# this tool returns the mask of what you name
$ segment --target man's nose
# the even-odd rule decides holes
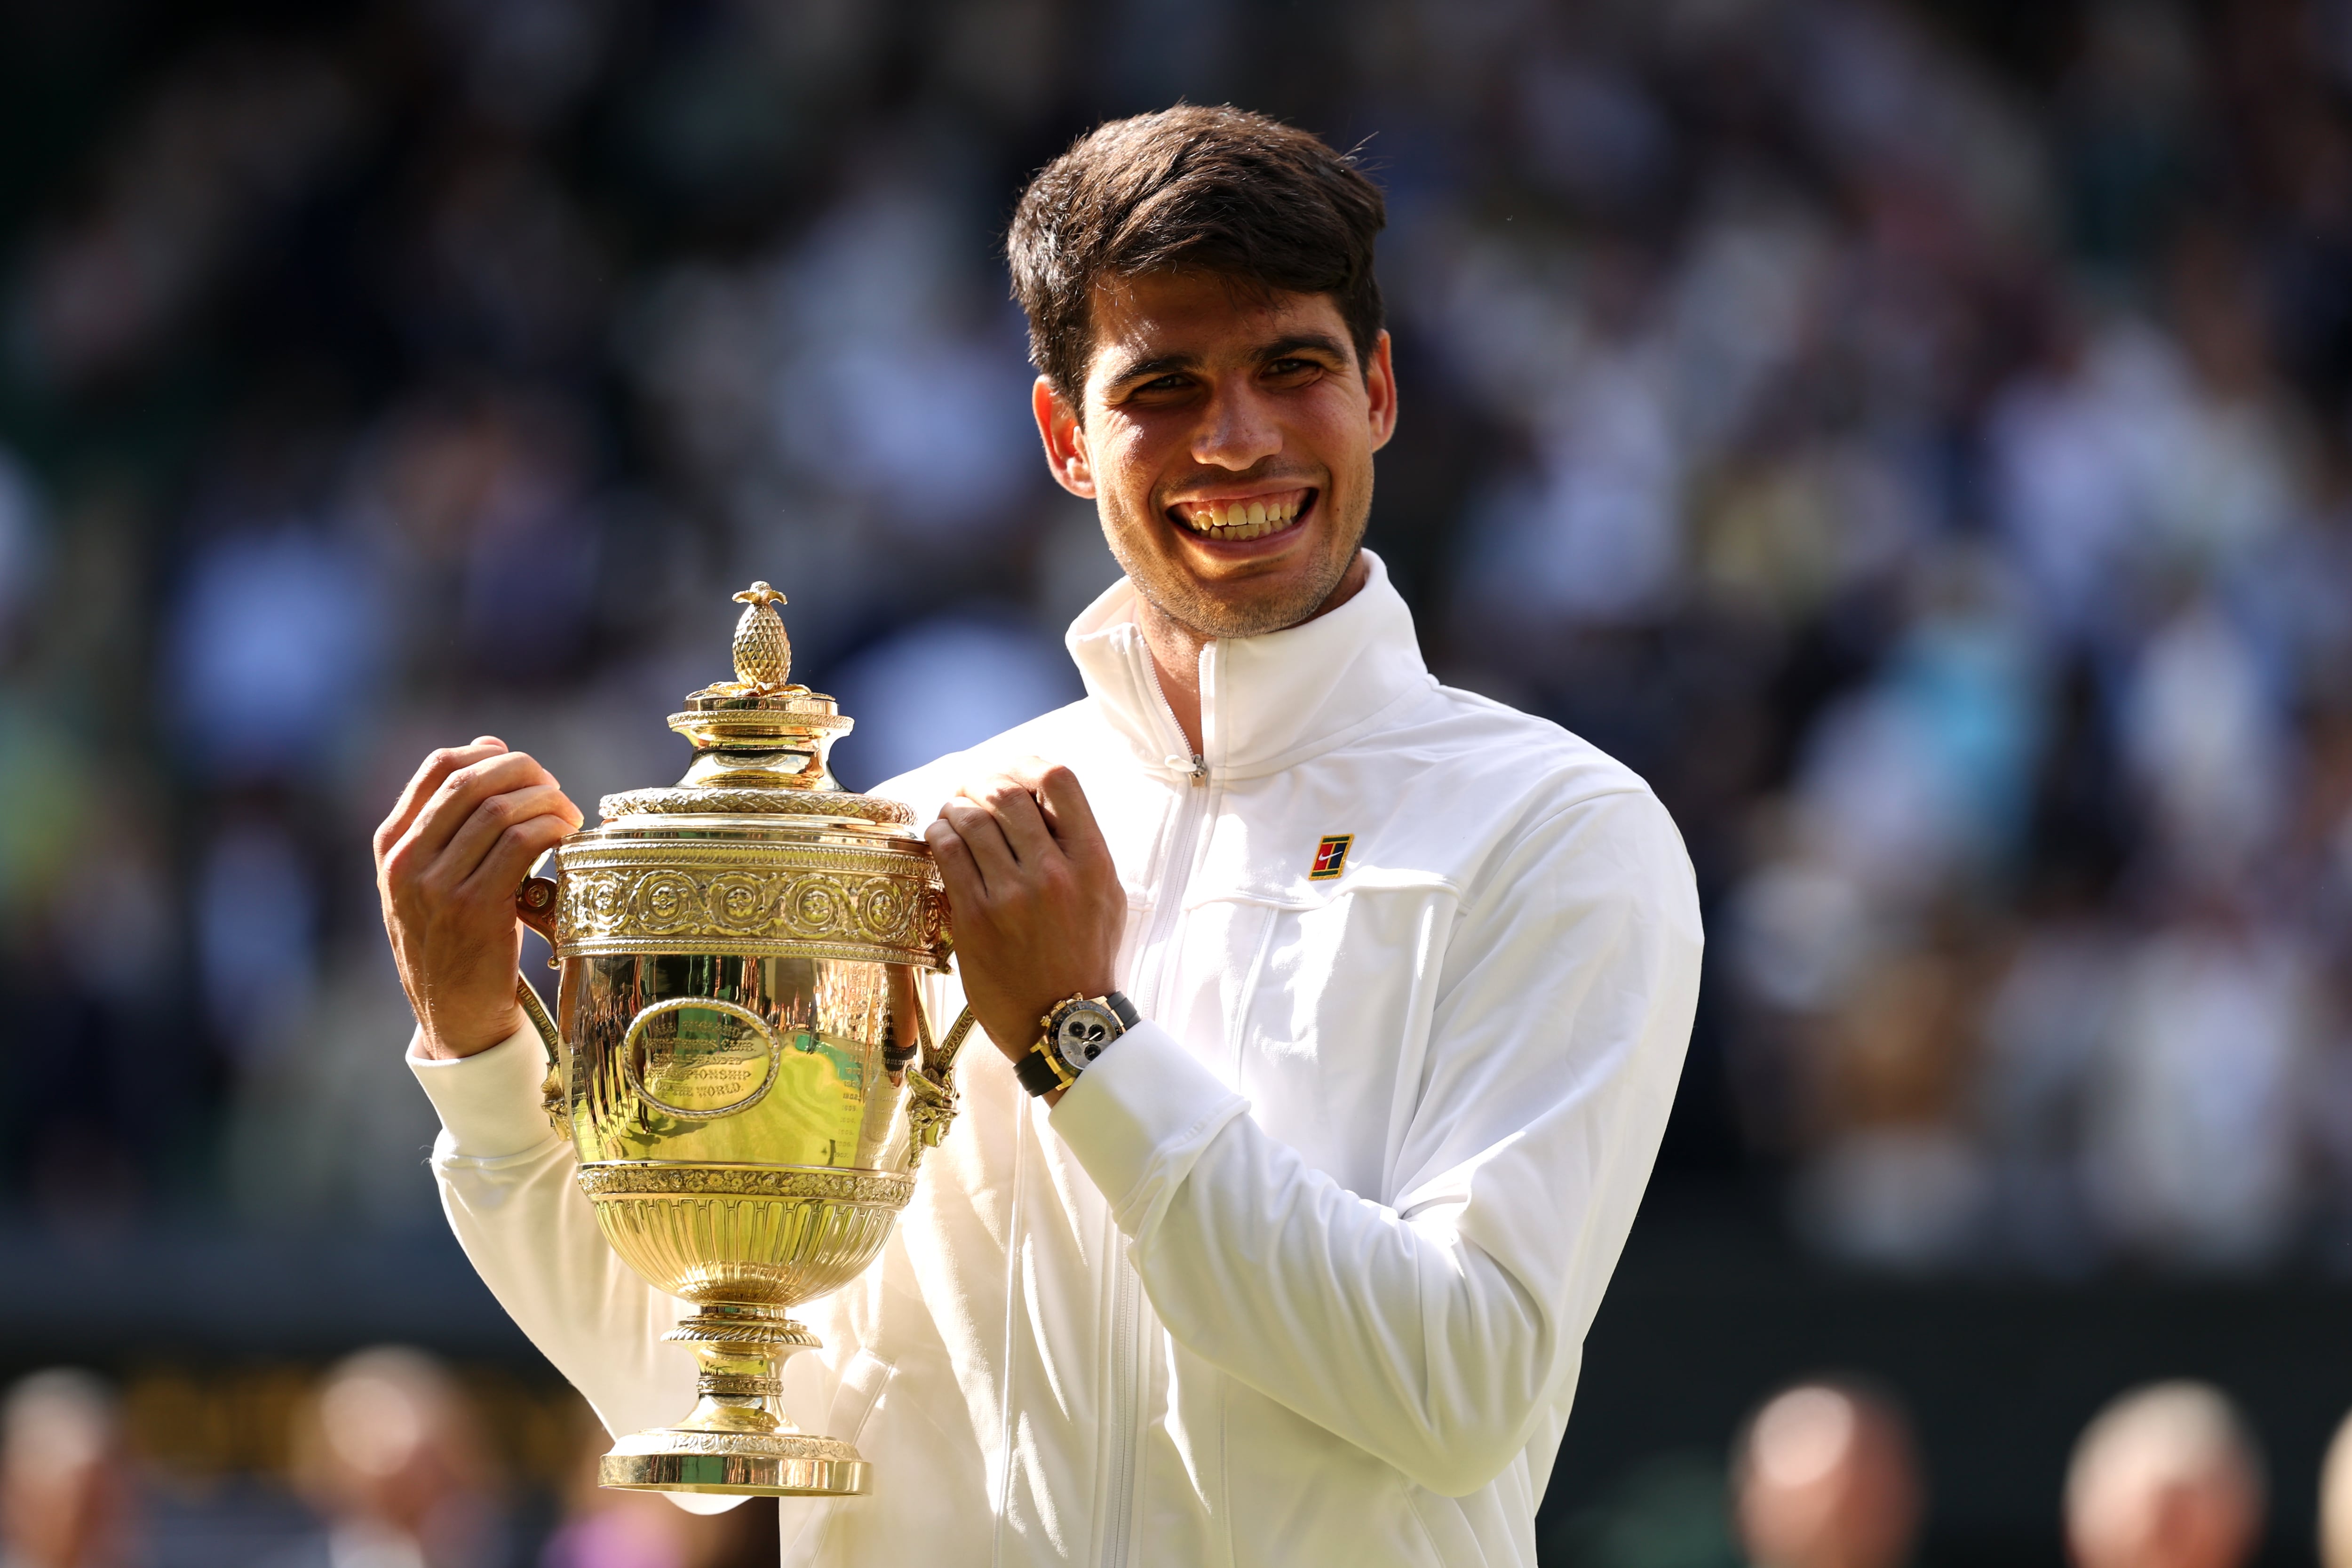
[[[1281,452],[1283,442],[1280,428],[1266,400],[1248,387],[1219,387],[1208,403],[1193,438],[1192,457],[1199,463],[1241,472]]]

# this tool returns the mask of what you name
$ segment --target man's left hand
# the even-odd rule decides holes
[[[1098,996],[1109,992],[1126,915],[1126,898],[1109,851],[1076,776],[1066,767],[1032,758],[964,787],[925,831],[943,877],[950,909],[957,965],[975,1019],[1010,1060],[1019,1061],[1041,1033],[1040,1019],[1052,1006],[1074,995]]]

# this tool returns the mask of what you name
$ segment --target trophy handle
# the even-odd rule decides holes
[[[552,951],[557,942],[556,912],[560,890],[558,883],[552,879],[533,875],[523,879],[515,895],[516,919],[546,940]],[[551,954],[551,968],[557,965]]]
[[[918,986],[914,994],[914,1014],[919,1046],[919,1060],[908,1071],[909,1140],[909,1169],[918,1164],[924,1151],[943,1142],[958,1110],[958,1096],[951,1079],[955,1062],[975,1023],[969,1005],[961,1009],[942,1040],[934,1043]]]
[[[541,1087],[542,1106],[560,1136],[570,1134],[565,1113],[566,1089],[561,1033],[533,988],[520,973],[516,980],[516,996],[543,1044],[550,1068]],[[516,892],[514,902],[517,920],[542,937],[551,948],[550,968],[561,967],[553,952],[557,942],[556,912],[560,889],[556,880],[535,875],[526,878]]]

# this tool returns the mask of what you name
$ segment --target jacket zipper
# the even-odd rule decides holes
[[[1139,1331],[1141,1286],[1139,1277],[1118,1245],[1114,1224],[1108,1253],[1114,1268],[1110,1359],[1114,1380],[1110,1492],[1102,1560],[1104,1568],[1127,1568],[1131,1527],[1145,1370]],[[1168,949],[1181,915],[1207,797],[1208,766],[1203,752],[1170,754],[1167,765],[1190,780],[1178,808],[1177,826],[1171,838],[1159,900],[1142,952],[1157,955],[1151,980],[1152,1012],[1164,1009],[1171,955]],[[1155,661],[1147,647],[1142,653],[1150,683],[1171,732],[1182,741],[1183,733],[1160,680]]]
[[[1166,694],[1158,671],[1156,658],[1146,646],[1141,652],[1149,681],[1171,733],[1181,743],[1189,744]],[[1192,752],[1188,755],[1183,752],[1172,752],[1164,759],[1165,764],[1174,771],[1186,775],[1193,787],[1204,786],[1208,778],[1208,766],[1203,752]],[[1189,878],[1189,860],[1185,872]]]

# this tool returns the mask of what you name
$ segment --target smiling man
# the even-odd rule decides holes
[[[884,788],[924,808],[952,905],[959,973],[935,1001],[966,1000],[998,1050],[965,1058],[962,1113],[878,1265],[810,1315],[826,1347],[788,1363],[786,1402],[805,1426],[855,1441],[876,1468],[870,1497],[785,1506],[785,1561],[850,1564],[1534,1564],[1533,1521],[1574,1395],[1582,1343],[1638,1205],[1670,1107],[1694,1007],[1701,942],[1689,867],[1671,822],[1638,777],[1557,727],[1436,683],[1421,660],[1409,612],[1361,542],[1398,398],[1372,262],[1382,199],[1346,157],[1263,116],[1190,107],[1100,127],[1041,174],[1022,198],[1008,243],[1015,290],[1032,323],[1035,417],[1055,479],[1094,501],[1125,574],[1069,630],[1086,699]],[[604,1245],[536,1103],[541,1058],[509,991],[517,946],[504,896],[580,816],[539,763],[488,739],[431,759],[376,839],[387,921],[421,1024],[411,1056],[446,1124],[433,1161],[454,1226],[499,1297],[618,1433],[667,1421],[693,1384],[687,1356],[652,1338],[680,1309],[635,1282]]]

